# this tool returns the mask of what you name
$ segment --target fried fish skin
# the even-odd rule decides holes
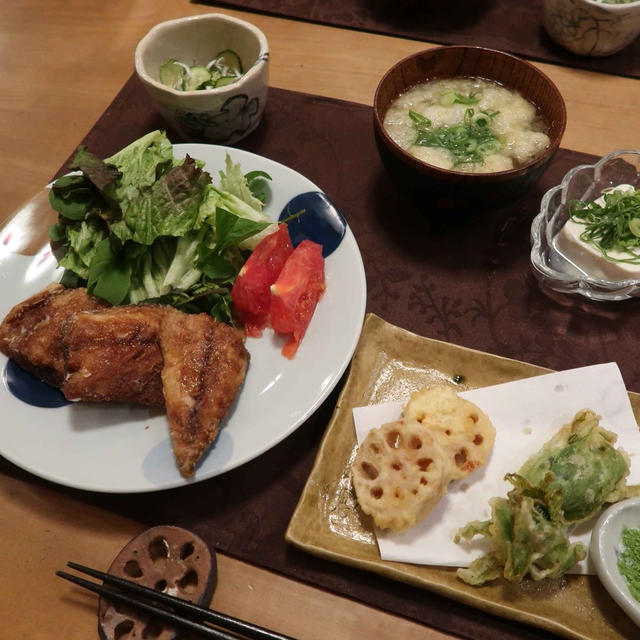
[[[164,363],[161,374],[166,408],[174,453],[180,473],[187,478],[194,476],[196,464],[216,438],[222,421],[230,409],[244,381],[250,357],[241,334],[231,327],[215,320],[208,314],[187,314],[168,308],[160,326],[159,341]]]
[[[160,327],[168,307],[141,304],[113,307],[98,311],[76,313],[69,317],[63,325],[65,376],[62,389],[66,399],[74,401],[109,402],[132,403],[153,406],[163,406],[164,400],[161,373],[163,366],[163,358],[159,343]]]
[[[72,315],[80,311],[103,309],[109,306],[106,302],[90,296],[84,288],[68,289],[57,283],[53,283],[12,308],[0,325],[0,350],[21,367],[48,384],[57,387],[61,386],[65,378],[62,333],[64,323]]]

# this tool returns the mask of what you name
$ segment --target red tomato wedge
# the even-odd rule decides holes
[[[241,269],[235,281],[231,291],[231,298],[243,321],[247,335],[258,337],[267,324],[269,316],[271,296],[270,287],[276,280],[293,249],[287,226],[285,223],[279,225],[278,230],[262,239],[255,248]]]
[[[305,239],[295,249],[289,257],[276,281],[271,287],[271,325],[276,333],[287,334],[291,337],[282,349],[282,354],[289,359],[293,358],[306,331],[316,307],[325,289],[324,264],[321,245]]]

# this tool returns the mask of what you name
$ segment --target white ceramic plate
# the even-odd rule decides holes
[[[174,461],[165,412],[141,407],[80,403],[54,408],[41,408],[27,404],[13,395],[7,386],[6,357],[0,354],[0,371],[5,372],[0,387],[0,454],[17,465],[43,478],[68,486],[94,491],[122,493],[161,490],[204,480],[232,469],[260,455],[288,436],[316,410],[336,385],[349,362],[357,344],[365,312],[366,284],[362,259],[352,231],[348,227],[341,243],[325,260],[326,289],[294,360],[288,360],[279,353],[283,342],[268,329],[261,338],[248,338],[246,345],[252,357],[247,376],[236,403],[224,422],[218,439],[197,468],[195,477],[190,482],[180,476]],[[226,151],[245,171],[264,170],[272,177],[271,198],[264,211],[275,220],[290,200],[301,193],[321,191],[312,182],[286,166],[242,150],[199,144],[174,145],[175,156],[188,154],[205,162],[207,170],[216,178],[218,170],[223,168]],[[11,308],[62,275],[46,246],[38,255],[28,257],[0,251],[0,317],[4,317]]]
[[[625,579],[620,573],[617,564],[622,545],[621,540],[624,527],[636,529],[640,527],[640,498],[632,498],[617,503],[607,509],[599,518],[593,530],[590,547],[590,555],[602,583],[611,596],[638,626],[640,626],[640,603],[634,599],[629,590]]]

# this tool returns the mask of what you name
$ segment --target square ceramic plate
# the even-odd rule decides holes
[[[632,639],[637,636],[637,628],[608,595],[596,576],[566,575],[560,579],[536,583],[509,584],[502,580],[480,587],[472,587],[457,580],[454,569],[389,562],[380,559],[371,520],[358,509],[350,479],[350,464],[357,447],[352,415],[353,407],[399,400],[405,402],[412,391],[431,384],[452,384],[458,389],[476,388],[547,373],[548,369],[418,336],[387,323],[371,313],[366,319],[347,382],[341,393],[312,470],[286,533],[287,541],[315,555],[373,572],[432,591],[494,614],[531,624],[564,636],[584,640]],[[629,394],[636,419],[640,416],[640,395]],[[455,375],[464,376],[464,383],[456,386],[452,381]]]

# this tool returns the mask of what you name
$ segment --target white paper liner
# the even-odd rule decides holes
[[[471,561],[489,549],[487,541],[480,537],[470,542],[454,543],[453,538],[458,529],[473,520],[487,520],[490,516],[489,498],[504,495],[513,487],[503,479],[506,473],[517,471],[529,456],[540,449],[562,426],[570,422],[580,409],[590,409],[601,416],[601,426],[618,434],[617,447],[623,447],[631,459],[631,469],[627,481],[631,484],[640,482],[640,465],[637,460],[640,449],[640,434],[617,363],[607,363],[543,375],[459,393],[463,397],[478,405],[490,418],[496,430],[495,446],[486,465],[465,478],[451,483],[445,496],[423,521],[407,532],[398,533],[376,530],[381,559],[386,560],[440,566],[468,566]],[[360,443],[371,429],[400,418],[403,402],[353,408],[357,439]],[[581,541],[588,548],[593,520],[579,525],[571,531],[570,541]],[[572,573],[595,573],[588,557],[572,569]]]

